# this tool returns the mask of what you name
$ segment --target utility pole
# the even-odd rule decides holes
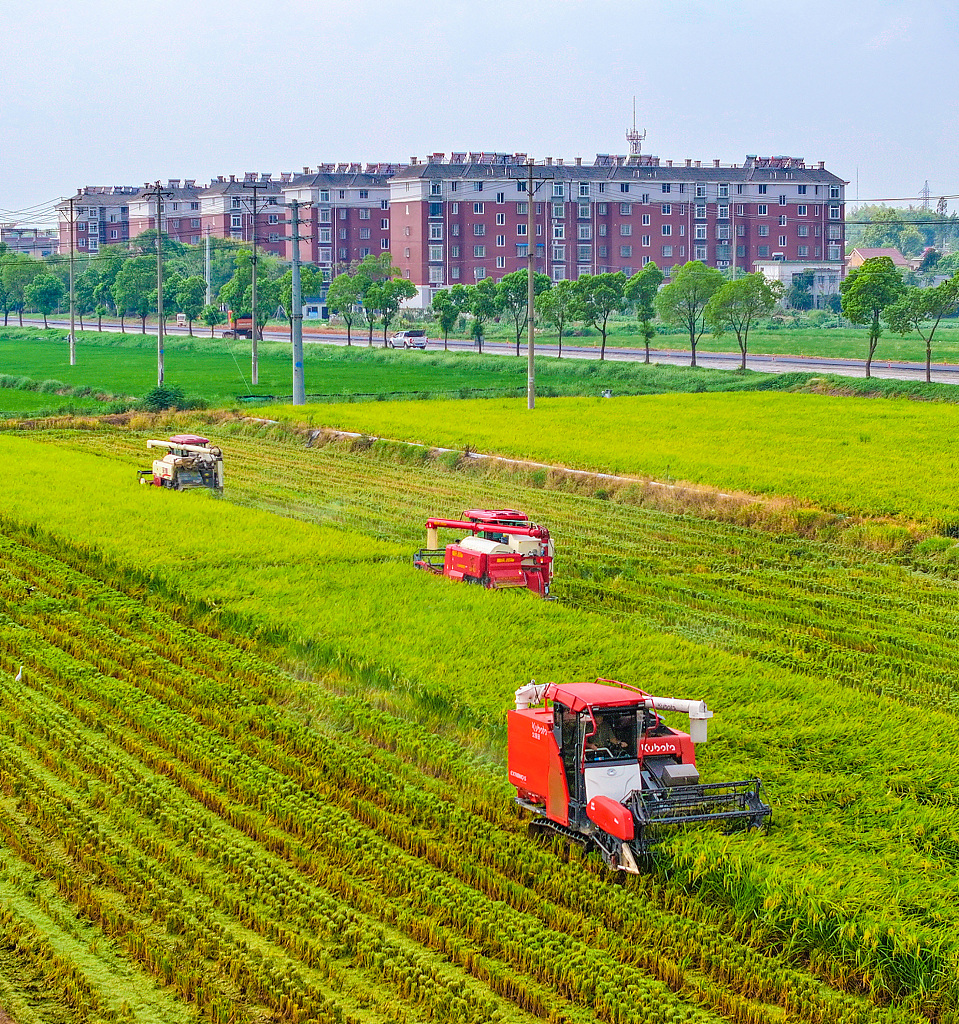
[[[298,233],[301,222],[298,215],[301,203],[293,198],[290,204],[292,208],[290,223],[292,227],[290,238],[292,245],[291,340],[293,371],[293,406],[305,405],[305,384],[303,360],[302,321],[302,308],[299,243],[305,238]]]
[[[206,229],[205,260],[206,305],[210,305],[212,301],[211,270],[211,245],[210,241],[211,229],[209,224]]]
[[[554,176],[539,175],[534,179],[534,160],[529,158],[526,165],[527,188],[528,286],[527,295],[528,371],[528,387],[527,391],[528,409],[532,410],[535,406],[535,356],[534,325],[535,297],[534,278],[536,266],[535,223],[535,210],[533,200],[535,179],[537,191],[546,180],[551,180]],[[508,172],[507,177],[512,177]]]
[[[74,267],[75,253],[75,231],[74,208],[75,198],[71,197],[69,201],[70,209],[70,248],[69,271],[70,311],[69,356],[71,366],[76,365],[75,320],[75,271]]]
[[[257,202],[257,191],[267,189],[267,183],[256,180],[252,182],[244,182],[243,186],[252,190],[253,194],[252,209],[252,258],[251,262],[252,276],[252,350],[251,385],[258,385],[258,335],[257,312],[257,215],[258,211]]]
[[[172,196],[172,192],[162,190],[160,182],[158,180],[152,189],[145,189],[147,195],[153,195],[155,202],[157,261],[157,312],[158,316],[157,339],[157,387],[162,386],[164,382],[164,328],[163,295],[162,229],[162,198]]]

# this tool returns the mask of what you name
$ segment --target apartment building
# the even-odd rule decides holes
[[[506,274],[528,266],[529,245],[533,243],[536,269],[555,281],[611,271],[631,274],[653,260],[668,278],[673,268],[695,258],[715,267],[752,270],[755,260],[812,260],[842,267],[844,248],[844,182],[820,165],[808,168],[802,158],[748,156],[741,166],[686,160],[681,166],[646,155],[598,155],[593,164],[548,159],[533,167],[534,238],[528,237],[529,168],[525,154],[457,153],[433,155],[423,162],[415,160],[390,178],[393,261],[418,288],[417,305],[427,306],[436,289]]]
[[[393,164],[321,164],[315,171],[305,166],[302,174],[293,176],[282,184],[282,194],[289,215],[289,203],[294,200],[304,204],[299,216],[300,259],[320,267],[326,281],[370,255],[379,255],[390,250],[390,178],[399,169]],[[292,225],[284,253],[285,258],[292,259]]]
[[[141,190],[134,186],[84,186],[70,199],[57,205],[58,217],[59,251],[62,255],[70,252],[72,235],[74,251],[96,253],[101,245],[120,244],[130,239],[130,202]],[[73,220],[71,233],[71,211]]]

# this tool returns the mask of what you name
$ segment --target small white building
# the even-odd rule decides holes
[[[844,264],[840,262],[799,260],[791,261],[770,259],[772,260],[754,260],[753,271],[764,274],[768,281],[780,281],[788,292],[794,282],[794,275],[810,272],[814,275],[810,291],[813,301],[813,308],[824,308],[826,297],[839,294],[841,282],[843,278]]]

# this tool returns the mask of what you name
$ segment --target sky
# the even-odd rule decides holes
[[[628,153],[625,132],[633,123],[647,132],[641,151],[667,159],[741,164],[746,154],[799,156],[848,180],[847,201],[918,201],[927,180],[932,203],[946,195],[950,212],[959,211],[959,17],[954,0],[726,0],[545,0],[426,3],[409,0],[140,0],[120,5],[113,0],[35,0],[30,4],[7,4],[0,20],[6,45],[0,76],[0,222],[55,223],[52,205],[86,185],[130,185],[186,177],[205,183],[218,174],[298,172],[325,162],[404,162],[436,152],[496,151],[592,162],[597,153]]]

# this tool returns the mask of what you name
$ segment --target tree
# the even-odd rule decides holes
[[[30,283],[44,270],[41,262],[23,254],[6,254],[0,273],[5,288],[8,294],[9,307],[18,313],[20,327],[23,327],[23,311],[26,303],[25,290]]]
[[[866,378],[870,377],[872,360],[882,331],[880,319],[885,309],[897,301],[905,288],[900,274],[889,257],[876,257],[865,260],[861,266],[852,270],[840,286],[843,315],[854,324],[864,325],[869,328],[869,348],[866,363]]]
[[[959,277],[954,277],[935,287],[929,288],[915,287],[909,288],[891,305],[883,311],[883,318],[894,332],[903,335],[914,329],[924,339],[926,350],[926,381],[931,383],[931,348],[934,334],[942,318],[956,313],[959,309]],[[928,321],[929,325],[928,333],[924,333],[923,327]]]
[[[521,336],[528,323],[528,269],[523,269],[503,276],[497,284],[497,300],[500,310],[512,319],[516,340],[516,355],[520,356],[520,344]],[[533,283],[534,297],[548,291],[551,285],[550,278],[544,274],[534,273]]]
[[[206,325],[210,327],[211,333],[211,339],[214,335],[214,329],[217,324],[224,322],[226,317],[218,305],[212,303],[204,306],[199,315],[199,319]]]
[[[715,336],[720,337],[727,328],[735,331],[741,354],[741,370],[745,371],[749,328],[754,320],[771,312],[782,295],[784,286],[779,282],[770,282],[760,273],[748,273],[734,280],[726,282],[713,293],[704,310],[705,321],[712,327]]]
[[[600,359],[604,361],[608,330],[608,322],[613,313],[621,313],[625,310],[627,303],[625,292],[627,280],[624,273],[620,272],[580,276],[574,284],[579,319],[599,330],[602,336]]]
[[[121,331],[124,331],[124,320],[126,315],[132,313],[141,317],[142,333],[145,333],[145,318],[152,308],[156,293],[156,258],[147,256],[127,258],[117,273],[111,289],[115,307],[120,317]]]
[[[434,312],[438,319],[444,338],[444,351],[448,350],[448,334],[453,330],[461,315],[468,310],[468,303],[469,297],[466,287],[460,283],[451,288],[438,291],[433,299],[432,306]]]
[[[553,284],[551,288],[540,293],[536,298],[536,309],[538,315],[544,323],[556,328],[558,333],[558,358],[562,358],[562,344],[565,327],[577,317],[578,303],[574,282],[564,279]]]
[[[64,291],[62,282],[59,277],[46,272],[35,277],[26,287],[24,293],[26,303],[43,315],[45,330],[48,325],[47,318],[57,307],[63,296]]]
[[[180,281],[175,293],[176,307],[187,317],[190,337],[193,333],[192,328],[193,321],[197,319],[204,308],[206,287],[204,279],[199,276],[191,276]]]
[[[708,267],[699,261],[690,261],[680,267],[667,285],[659,291],[655,301],[656,308],[664,321],[684,327],[688,331],[691,351],[691,366],[696,367],[696,347],[705,329],[704,310],[710,298],[725,282],[719,269]]]
[[[626,296],[635,311],[639,322],[640,334],[645,344],[645,363],[650,363],[650,343],[655,334],[652,322],[655,315],[655,299],[664,276],[655,263],[651,261],[627,281]]]
[[[310,264],[300,264],[300,286],[301,302],[304,297],[318,295],[322,292],[323,282],[322,270]],[[292,279],[293,273],[291,268],[278,279],[279,293],[279,302],[286,312],[290,330],[291,344],[293,332],[293,318]]]
[[[816,273],[812,270],[807,269],[792,275],[792,283],[787,294],[787,300],[790,307],[797,310],[806,311],[812,309],[813,303],[812,288]]]
[[[356,277],[348,273],[339,273],[331,282],[326,296],[327,306],[329,310],[343,317],[347,327],[347,344],[351,347],[351,329],[358,316],[358,309],[357,305],[360,300],[360,295],[362,284]]]
[[[354,275],[358,288],[358,302],[362,304],[363,315],[368,325],[368,345],[372,348],[374,327],[379,317],[380,310],[376,304],[382,297],[376,289],[378,285],[400,275],[399,269],[393,266],[390,253],[386,252],[377,257],[371,254],[365,257],[357,267]]]
[[[483,343],[485,326],[498,312],[498,304],[496,292],[496,284],[492,278],[483,278],[475,286],[467,286],[466,290],[468,294],[469,310],[472,315],[471,332],[481,354]]]
[[[83,316],[94,311],[96,304],[93,293],[96,283],[96,278],[90,269],[75,279],[74,304],[76,313],[79,319],[80,331],[84,331]]]
[[[387,334],[390,324],[398,312],[403,300],[413,298],[416,294],[416,286],[408,279],[401,277],[394,277],[371,285],[366,293],[366,302],[374,306],[382,321],[383,331],[383,346],[387,348]]]

